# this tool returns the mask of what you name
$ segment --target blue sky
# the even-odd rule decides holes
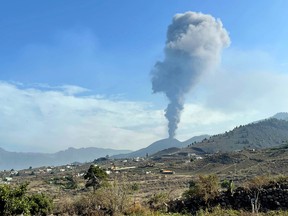
[[[163,49],[165,44],[167,27],[175,14],[190,11],[201,12],[219,18],[228,32],[232,43],[222,54],[222,63],[215,73],[202,78],[198,85],[186,98],[186,105],[176,138],[184,140],[196,135],[206,133],[210,134],[219,133],[232,129],[234,126],[270,116],[279,111],[288,111],[288,104],[285,100],[287,89],[286,84],[288,80],[287,61],[288,39],[287,16],[288,4],[287,0],[239,1],[224,0],[218,2],[212,1],[180,0],[129,0],[81,1],[69,0],[57,1],[16,0],[0,2],[0,103],[0,147],[10,150],[33,151],[56,151],[70,146],[81,147],[91,146],[136,149],[146,146],[158,139],[167,137],[166,120],[162,115],[167,103],[164,95],[152,95],[150,79],[150,72],[156,61],[163,59]],[[115,136],[110,139],[112,130]],[[77,135],[70,135],[77,131]]]

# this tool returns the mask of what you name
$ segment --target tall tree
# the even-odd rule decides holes
[[[95,191],[101,187],[103,183],[103,182],[107,181],[108,177],[108,175],[105,171],[105,170],[96,165],[90,165],[90,166],[87,172],[84,176],[84,180],[85,178],[87,181],[85,185],[87,188],[92,186],[94,191]]]

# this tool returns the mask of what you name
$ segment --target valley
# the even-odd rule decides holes
[[[58,166],[53,165],[36,167],[31,166],[25,169],[10,169],[0,171],[0,184],[14,187],[27,182],[28,193],[43,193],[52,198],[54,207],[53,215],[69,214],[69,208],[78,208],[79,200],[88,199],[84,202],[99,202],[98,198],[91,201],[95,194],[109,192],[111,197],[118,196],[114,199],[124,201],[135,207],[136,204],[150,209],[163,207],[164,203],[172,202],[174,200],[182,199],[192,182],[197,182],[201,176],[217,176],[220,184],[231,181],[237,187],[245,187],[249,181],[259,177],[264,179],[285,178],[288,174],[288,145],[286,135],[287,121],[278,119],[269,119],[237,127],[231,131],[219,135],[196,137],[197,141],[186,142],[182,143],[176,140],[165,139],[154,143],[147,147],[138,151],[124,154],[127,157],[111,156],[99,157],[89,162],[76,162]],[[98,166],[107,173],[109,187],[98,190],[94,193],[92,188],[86,188],[87,180],[84,178],[90,166]],[[168,141],[171,145],[164,146]],[[243,139],[249,142],[239,142]],[[156,198],[161,204],[156,204]],[[219,150],[219,143],[223,144]],[[245,131],[245,137],[242,136]],[[176,146],[172,147],[174,142]]]
[[[121,184],[137,185],[137,190],[130,194],[135,203],[146,203],[154,196],[165,193],[166,199],[171,199],[179,198],[189,187],[190,180],[197,180],[200,175],[216,174],[222,183],[225,180],[233,180],[236,186],[240,186],[244,184],[255,177],[260,176],[270,177],[275,176],[288,176],[288,145],[285,146],[260,150],[243,150],[238,152],[209,154],[197,159],[190,156],[174,157],[170,156],[131,159],[114,159],[106,158],[102,160],[95,160],[93,164],[96,164],[105,170],[109,173],[109,183],[117,182]],[[35,192],[49,194],[53,199],[54,204],[59,208],[69,200],[74,200],[78,197],[89,195],[92,191],[84,186],[86,181],[83,177],[92,163],[85,163],[83,164],[34,168],[16,171],[1,171],[0,178],[3,179],[2,184],[18,185],[24,182],[29,182],[28,188],[31,193]],[[166,174],[160,170],[171,170],[174,174]]]

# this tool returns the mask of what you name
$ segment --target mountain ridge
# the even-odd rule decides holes
[[[276,114],[269,118],[261,120],[244,125],[236,126],[233,130],[224,132],[224,133],[211,136],[197,143],[193,142],[188,145],[188,147],[180,149],[169,149],[157,152],[158,153],[153,154],[158,156],[165,155],[168,151],[171,154],[176,155],[180,153],[195,153],[200,155],[203,154],[212,154],[220,152],[229,152],[240,151],[244,149],[252,149],[252,150],[278,147],[288,143],[288,112],[281,112]]]
[[[0,170],[9,169],[21,169],[30,167],[51,166],[67,164],[75,162],[85,162],[92,161],[97,158],[101,157],[105,157],[106,155],[110,155],[132,152],[129,150],[118,150],[106,148],[89,147],[85,148],[79,148],[79,149],[71,147],[65,150],[60,151],[53,153],[45,153],[23,152],[13,152],[7,151],[0,147]]]
[[[278,113],[277,113],[273,116],[270,118],[275,118],[279,120],[284,120],[288,121],[288,112],[280,112]]]
[[[201,154],[210,153],[236,151],[246,148],[251,149],[265,148],[278,146],[282,144],[288,143],[288,112],[280,112],[269,118],[242,126],[236,126],[233,130],[220,134],[211,136],[207,135],[196,136],[182,142],[176,139],[163,139],[155,142],[144,148],[132,152],[128,150],[119,150],[91,147],[77,149],[72,147],[55,153],[35,153],[31,152],[27,153],[19,152],[9,152],[0,147],[0,169],[17,169],[31,167],[61,165],[76,162],[87,162],[108,155],[112,156],[112,158],[124,158],[143,157],[151,155],[169,148],[177,148],[181,151],[192,152]]]
[[[245,148],[252,149],[260,149],[279,146],[288,142],[288,121],[284,120],[280,120],[276,118],[271,118],[254,123],[251,123],[243,126],[239,126],[228,132],[221,134],[211,136],[210,138],[201,142],[195,144],[189,147],[191,150],[200,151],[207,153],[226,152],[236,151],[241,150]]]
[[[112,157],[117,158],[127,158],[140,157],[144,157],[148,154],[149,155],[157,153],[158,151],[162,151],[162,150],[174,147],[181,148],[185,147],[192,143],[201,141],[206,138],[206,139],[211,136],[209,135],[202,135],[198,136],[195,136],[187,140],[182,142],[174,138],[173,139],[169,138],[158,140],[146,147],[130,153],[126,154],[116,155]]]

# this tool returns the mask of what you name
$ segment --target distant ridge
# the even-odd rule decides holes
[[[200,153],[205,153],[228,152],[241,150],[245,148],[250,149],[259,149],[280,146],[280,145],[288,143],[288,121],[284,120],[278,120],[279,116],[282,118],[287,115],[276,115],[276,119],[275,117],[253,123],[246,125],[237,127],[230,131],[222,134],[211,136],[210,138],[189,147],[192,151]]]
[[[87,162],[108,155],[113,157],[111,158],[123,158],[144,157],[148,154],[149,156],[158,152],[161,154],[177,152],[177,151],[188,152],[193,152],[199,154],[222,152],[227,152],[238,151],[244,149],[259,149],[273,147],[277,147],[288,143],[288,112],[280,112],[270,118],[242,126],[235,127],[233,130],[220,134],[211,136],[207,135],[196,136],[183,142],[176,139],[165,139],[159,140],[144,148],[133,152],[126,150],[118,150],[98,148],[79,148],[81,149],[72,148],[52,154],[38,153],[23,153],[6,151],[0,147],[0,170],[7,169],[20,169],[27,168],[31,166],[33,167],[57,165],[61,165],[76,162]]]
[[[115,154],[128,153],[132,151],[126,150],[119,150],[99,148],[93,147],[76,149],[71,147],[66,150],[57,152],[52,154],[44,153],[30,153],[12,152],[6,151],[2,148],[0,148],[0,170],[9,169],[22,169],[31,167],[49,166],[62,165],[71,163],[76,162],[87,162],[92,161],[100,157],[104,157],[107,155],[111,156]]]
[[[153,143],[147,147],[127,154],[117,155],[114,157],[121,158],[126,158],[141,157],[145,157],[147,154],[150,155],[166,148],[175,147],[181,147],[181,143],[179,140],[175,139],[163,139]]]
[[[113,157],[118,158],[127,158],[140,157],[144,157],[148,154],[149,155],[151,155],[160,151],[170,148],[174,147],[179,148],[187,147],[189,145],[195,142],[199,142],[206,138],[206,139],[210,137],[209,135],[199,135],[201,136],[197,136],[190,138],[190,139],[183,142],[178,141],[180,140],[174,139],[168,139],[170,138],[159,140],[153,143],[147,147],[127,154],[116,155]]]
[[[275,118],[279,120],[284,120],[288,121],[288,113],[286,112],[280,112],[278,113],[271,117],[271,118]]]

